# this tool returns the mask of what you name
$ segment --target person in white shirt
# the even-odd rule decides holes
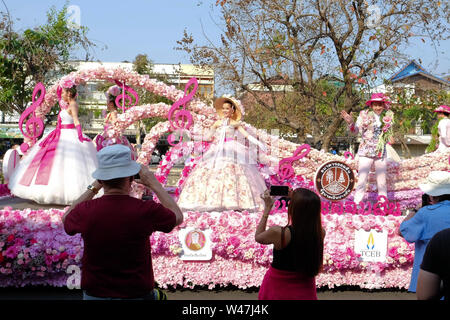
[[[437,113],[437,114],[439,122],[438,127],[439,141],[439,145],[436,151],[439,152],[445,152],[449,150],[450,144],[450,120],[448,117],[450,114],[450,107],[446,105],[442,105],[440,106],[433,111]]]

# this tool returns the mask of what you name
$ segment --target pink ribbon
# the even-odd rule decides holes
[[[61,132],[61,129],[75,129],[75,124],[61,124],[61,120],[58,115],[58,120],[56,128],[38,145],[42,148],[38,152],[33,159],[31,163],[28,167],[25,173],[19,183],[28,187],[31,183],[33,178],[37,171],[35,183],[37,185],[47,185],[48,183],[57,147]]]

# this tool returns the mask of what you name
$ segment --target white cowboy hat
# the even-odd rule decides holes
[[[433,196],[438,196],[446,194],[450,194],[450,172],[444,171],[432,171],[426,179],[425,183],[419,184],[419,188],[426,194]]]
[[[243,110],[241,110],[242,106],[238,101],[231,97],[223,96],[214,101],[214,106],[219,116],[223,117],[222,109],[223,105],[225,102],[229,102],[233,105],[235,106],[235,111],[233,114],[232,119],[236,121],[239,121],[242,117]]]
[[[108,146],[100,150],[97,154],[98,163],[98,167],[92,174],[92,178],[99,180],[109,180],[113,179],[118,178],[128,177],[136,175],[141,169],[141,165],[137,163],[131,159],[131,150],[127,147],[123,145],[119,144]]]

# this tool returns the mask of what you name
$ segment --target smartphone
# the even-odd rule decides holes
[[[134,174],[134,179],[140,179],[140,177],[139,173],[135,175]]]
[[[289,187],[287,186],[271,186],[270,189],[270,195],[273,196],[288,196],[289,192]]]

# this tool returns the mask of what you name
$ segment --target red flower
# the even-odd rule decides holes
[[[12,242],[15,238],[13,234],[12,234],[8,236],[7,240],[8,242]]]
[[[59,255],[59,260],[65,260],[69,255],[68,256],[67,252],[64,252]]]
[[[4,260],[4,258],[2,254],[0,252],[0,262],[1,264]]]
[[[31,239],[30,242],[32,245],[37,243],[37,240],[33,239]]]

